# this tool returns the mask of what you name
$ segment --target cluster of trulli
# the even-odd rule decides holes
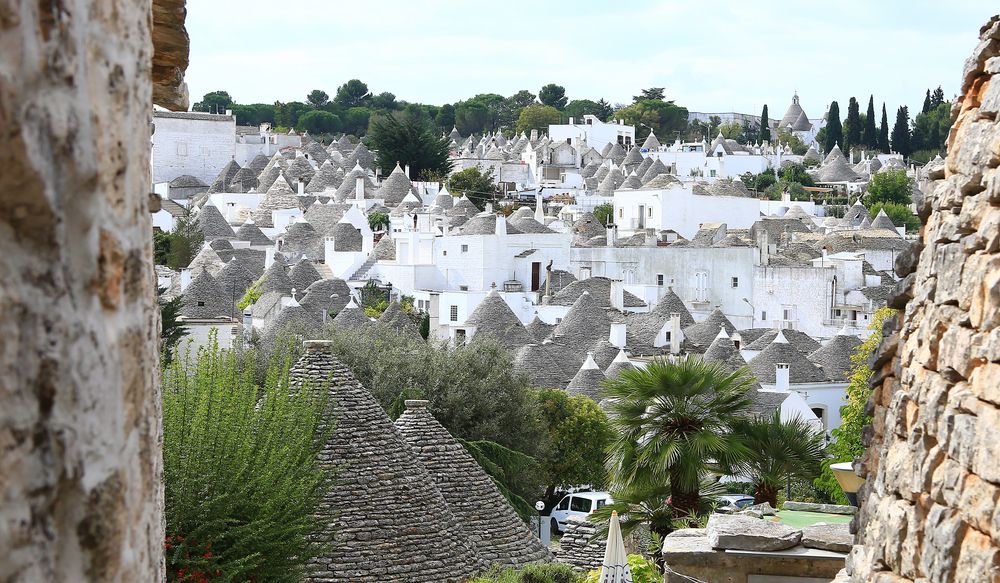
[[[432,417],[424,401],[407,401],[407,410],[394,425],[375,399],[333,355],[328,341],[306,341],[304,354],[290,371],[291,387],[325,394],[329,413],[323,417],[330,430],[319,456],[323,466],[334,474],[333,487],[324,497],[318,515],[326,523],[321,538],[329,544],[325,552],[311,563],[312,574],[305,580],[328,583],[345,582],[360,583],[441,581],[459,583],[492,564],[518,567],[528,563],[552,561],[552,555],[519,518],[484,471],[458,441]]]

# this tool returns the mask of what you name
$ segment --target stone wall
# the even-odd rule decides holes
[[[64,0],[57,2],[0,0],[0,307],[0,583],[24,583],[44,581],[125,582],[162,580],[163,540],[158,371],[158,314],[151,258],[149,148],[153,53],[151,2]],[[183,105],[176,86],[161,89],[178,99],[169,105]],[[183,20],[171,24],[183,30]]]
[[[886,339],[873,358],[873,425],[865,437],[870,446],[862,465],[868,481],[861,494],[858,543],[847,563],[852,581],[932,581],[936,583],[1000,581],[1000,409],[1000,175],[997,170],[1000,158],[1000,17],[995,17],[981,29],[981,41],[965,67],[961,93],[953,107],[953,122],[945,164],[929,169],[933,187],[920,211],[926,224],[922,232],[922,245],[897,260],[897,273],[905,277],[892,304],[903,309],[898,320],[886,324]]]

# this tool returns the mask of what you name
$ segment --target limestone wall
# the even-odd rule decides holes
[[[0,0],[0,314],[0,583],[161,581],[163,540],[158,371],[158,319],[151,256],[149,149],[153,52],[151,2],[64,0],[57,2]],[[177,107],[184,101],[175,66],[172,85],[161,87]],[[183,13],[183,0],[172,0],[175,9]],[[183,31],[183,17],[172,25]]]
[[[953,108],[953,122],[945,164],[930,171],[934,187],[920,212],[927,222],[922,232],[922,246],[897,260],[897,273],[905,277],[895,307],[905,307],[898,321],[886,324],[887,339],[873,358],[875,391],[871,403],[875,423],[865,437],[871,443],[863,464],[869,482],[862,490],[859,542],[847,563],[853,581],[931,581],[935,583],[1000,581],[1000,401],[1000,175],[997,170],[1000,159],[1000,17],[995,17],[981,30],[981,41],[966,64],[961,93]]]

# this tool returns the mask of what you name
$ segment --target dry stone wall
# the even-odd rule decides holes
[[[1000,154],[1000,17],[995,17],[981,29],[981,40],[965,67],[961,93],[953,107],[953,123],[945,164],[930,169],[931,188],[920,212],[925,221],[921,246],[897,260],[897,273],[905,277],[892,304],[903,309],[898,320],[886,324],[886,338],[872,360],[874,393],[870,405],[874,423],[865,437],[870,446],[862,465],[868,483],[862,488],[857,543],[847,563],[852,581],[916,582],[929,581],[936,583],[1000,581],[1000,364]]]
[[[149,161],[152,57],[151,2],[73,0],[54,2],[0,0],[0,427],[0,583],[32,583],[41,581],[124,582],[161,581],[163,537],[158,374],[158,317],[151,257]]]

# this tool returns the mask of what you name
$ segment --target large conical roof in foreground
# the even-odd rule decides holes
[[[396,420],[395,425],[435,481],[465,535],[478,550],[481,557],[488,562],[518,567],[528,563],[552,560],[552,555],[536,536],[532,534],[489,477],[469,453],[431,414],[427,407],[427,401],[407,400],[405,413]]]
[[[307,386],[326,395],[330,412],[324,419],[332,427],[320,454],[321,463],[334,474],[333,487],[324,498],[318,515],[327,525],[321,536],[329,545],[326,553],[312,562],[316,573],[305,580],[328,583],[382,583],[388,581],[413,583],[466,581],[485,565],[464,531],[457,527],[457,521],[431,476],[375,399],[333,355],[329,341],[306,341],[303,355],[290,371],[292,387]]]

